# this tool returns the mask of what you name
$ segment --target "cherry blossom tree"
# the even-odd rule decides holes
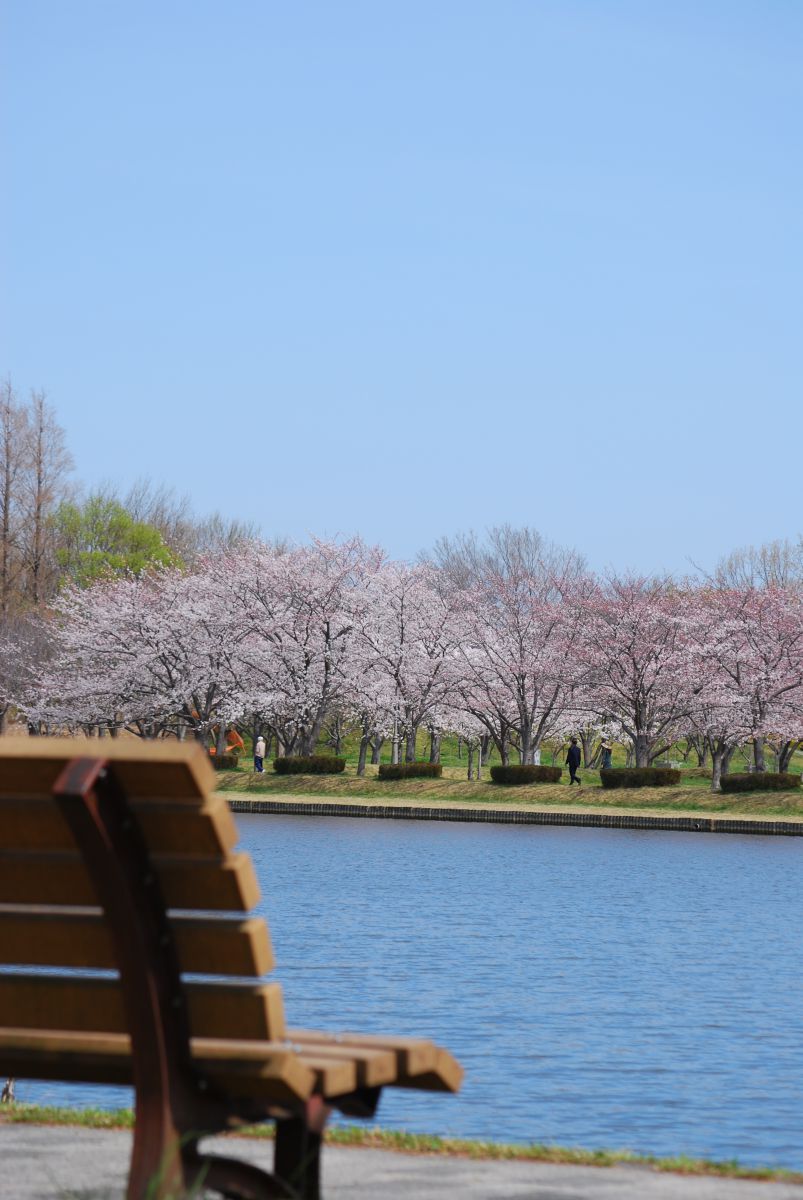
[[[701,687],[693,714],[694,728],[705,733],[712,753],[714,790],[718,790],[721,773],[734,749],[748,739],[758,740],[771,736],[779,742],[779,769],[784,770],[803,737],[803,599],[798,588],[725,587],[700,589],[693,598],[693,609],[688,626],[694,653],[694,671]]]
[[[101,581],[86,589],[69,588],[56,600],[53,626],[54,654],[39,680],[38,701],[30,707],[39,720],[70,725],[99,726],[113,732],[129,727],[144,736],[155,736],[169,727],[192,730],[197,739],[207,744],[211,732],[233,718],[240,706],[241,688],[237,652],[242,630],[232,618],[217,577],[204,569],[188,574],[169,569],[146,576]]]
[[[510,739],[516,734],[521,762],[530,763],[543,740],[555,732],[571,700],[577,677],[574,661],[580,629],[579,609],[565,601],[579,585],[574,558],[531,555],[486,562],[475,582],[458,592],[461,600],[461,627],[462,691],[467,712],[483,723],[496,742],[504,763],[508,761]]]
[[[600,720],[618,727],[619,735],[632,743],[636,766],[646,766],[667,751],[682,731],[683,722],[693,704],[693,689],[688,670],[688,651],[684,623],[684,594],[670,582],[629,576],[613,577],[588,589],[576,603],[583,634],[576,646],[578,659],[583,669],[581,706],[597,715]]]
[[[229,574],[230,600],[243,629],[241,652],[244,706],[267,713],[285,751],[300,754],[312,754],[328,712],[349,697],[352,677],[360,671],[355,661],[355,629],[368,602],[367,581],[378,570],[382,555],[378,550],[367,548],[358,537],[343,542],[314,540],[310,546],[283,551],[255,542],[225,558],[225,571]]]
[[[394,737],[393,762],[398,761],[400,740],[406,739],[405,760],[415,761],[417,731],[453,695],[457,683],[458,661],[456,653],[459,635],[453,598],[447,589],[439,588],[436,567],[426,563],[411,566],[391,561],[377,571],[370,582],[368,598],[360,628],[361,653],[368,659],[368,671],[383,677],[382,688],[391,690]]]

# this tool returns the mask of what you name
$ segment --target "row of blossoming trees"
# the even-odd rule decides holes
[[[191,733],[205,741],[235,722],[269,733],[280,753],[311,754],[334,716],[359,730],[361,771],[370,747],[392,738],[394,757],[415,758],[418,731],[427,730],[433,759],[444,732],[460,735],[472,747],[494,745],[505,763],[514,755],[529,763],[543,742],[577,732],[590,758],[595,740],[610,735],[629,746],[635,766],[649,765],[683,737],[711,757],[715,789],[736,748],[752,740],[760,767],[763,742],[772,738],[783,770],[803,737],[803,597],[798,587],[716,586],[628,577],[592,578],[574,556],[536,542],[510,542],[502,554],[411,564],[388,561],[381,552],[355,539],[282,549],[251,542],[201,562],[190,571],[164,569],[136,578],[118,578],[63,592],[49,616],[24,634],[36,644],[0,646],[0,656],[17,664],[13,700],[34,727],[136,731],[146,737]]]

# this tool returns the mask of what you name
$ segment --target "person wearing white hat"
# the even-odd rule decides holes
[[[256,773],[264,773],[264,760],[266,745],[264,738],[260,733],[254,747],[254,768]]]

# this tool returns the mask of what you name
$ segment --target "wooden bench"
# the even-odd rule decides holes
[[[319,1197],[320,1146],[325,1120],[333,1107],[350,1116],[371,1117],[385,1085],[456,1092],[463,1072],[448,1052],[425,1040],[286,1029],[281,986],[260,978],[274,966],[267,926],[261,918],[247,915],[260,896],[250,857],[235,850],[237,831],[227,803],[214,793],[215,774],[200,746],[166,742],[7,738],[0,745],[0,1071],[12,1077],[134,1085],[136,1117],[128,1200],[165,1200],[199,1187],[241,1199],[280,1196]],[[274,1172],[271,1176],[248,1164],[201,1153],[200,1138],[265,1118],[277,1121]]]

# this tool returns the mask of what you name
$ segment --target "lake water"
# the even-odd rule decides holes
[[[803,1168],[803,1007],[799,988],[803,958],[803,839],[256,815],[237,817],[245,845],[256,861],[291,1024],[426,1035],[449,1047],[467,1069],[463,1090],[458,1097],[386,1090],[376,1121],[387,1127],[459,1136],[675,1153]],[[19,1099],[116,1105],[131,1099],[124,1090],[19,1083]]]

